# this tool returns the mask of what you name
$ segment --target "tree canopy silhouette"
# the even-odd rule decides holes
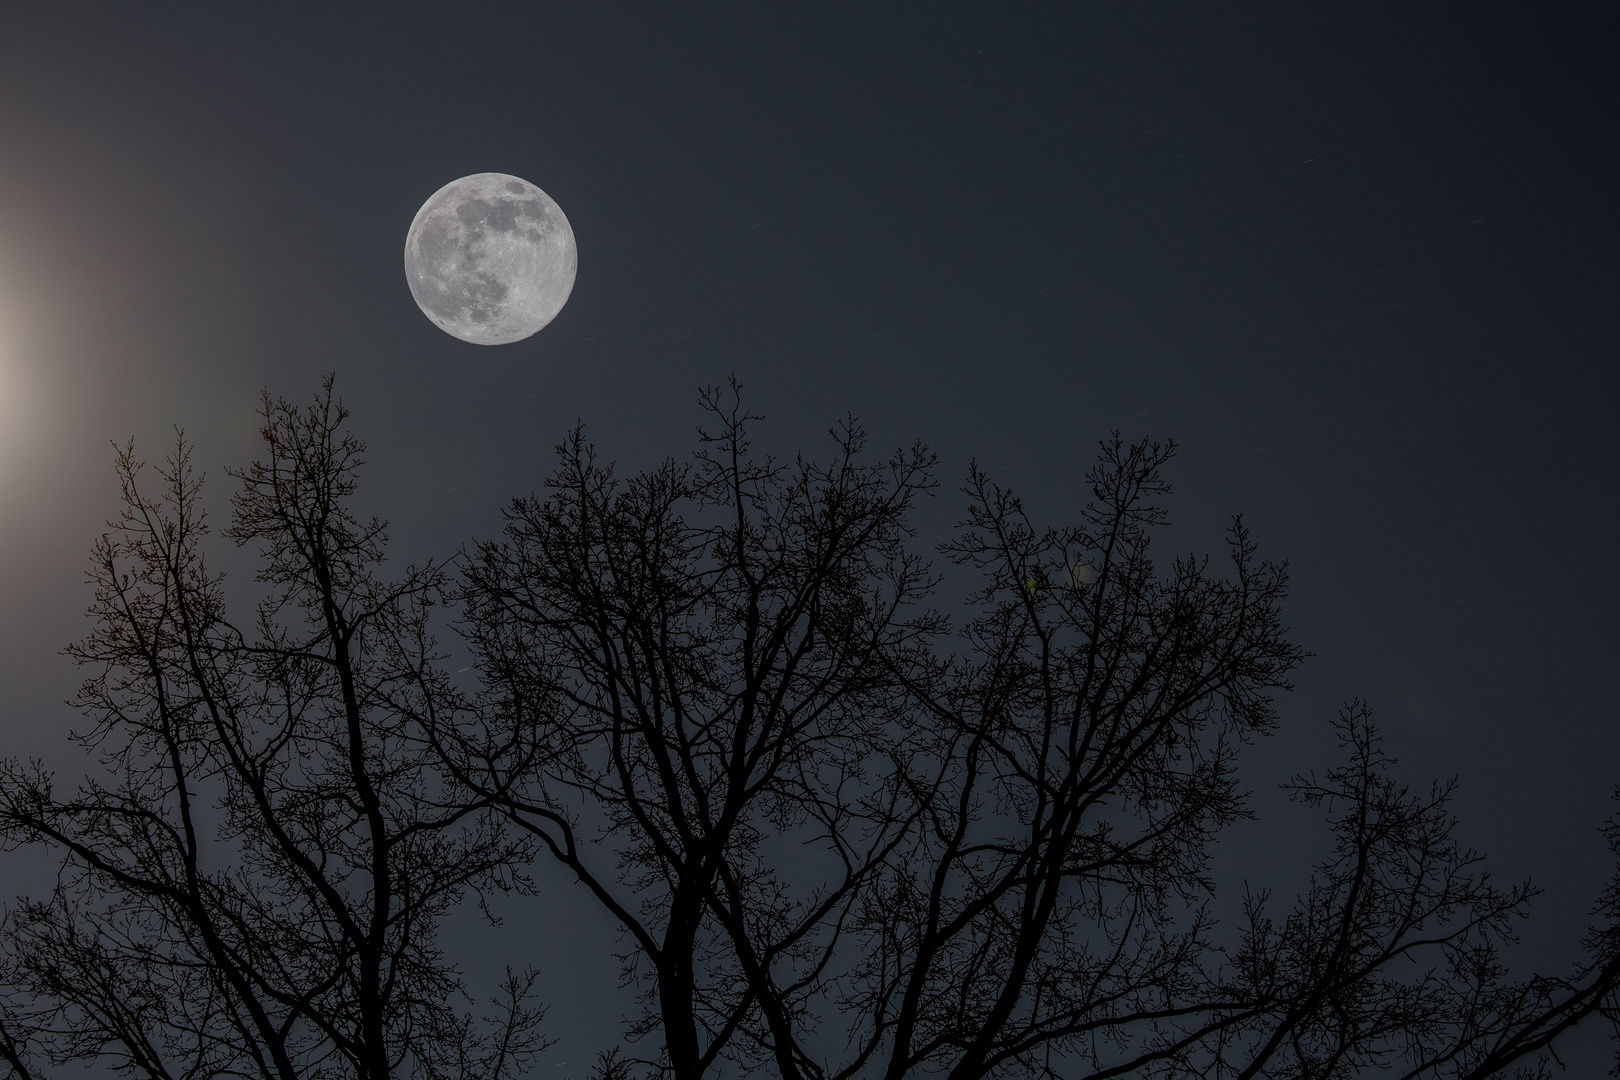
[[[542,491],[507,508],[505,532],[447,563],[380,577],[383,528],[348,511],[360,452],[327,383],[313,408],[266,400],[266,461],[242,473],[229,538],[260,545],[266,596],[251,635],[227,620],[219,579],[202,565],[203,523],[183,446],[163,473],[165,500],[142,494],[132,453],[119,456],[126,515],[96,548],[94,630],[72,653],[92,672],[81,698],[109,779],[58,800],[43,769],[12,762],[0,778],[0,827],[11,844],[54,844],[65,868],[53,896],[12,907],[5,924],[0,1056],[22,1077],[44,1064],[104,1056],[138,1076],[501,1076],[520,1072],[542,1046],[532,974],[511,975],[490,1018],[458,1012],[462,981],[433,930],[466,896],[556,873],[575,882],[619,925],[630,1004],[624,1041],[597,1061],[603,1080],[769,1075],[789,1080],[1044,1078],[1470,1078],[1548,1075],[1554,1040],[1594,1012],[1620,1021],[1620,878],[1599,899],[1584,954],[1564,976],[1512,977],[1504,951],[1536,890],[1499,886],[1455,836],[1450,786],[1404,787],[1363,702],[1350,702],[1335,722],[1343,759],[1323,774],[1294,778],[1289,793],[1328,821],[1327,847],[1291,905],[1250,891],[1233,926],[1216,920],[1212,845],[1250,810],[1236,769],[1241,748],[1278,724],[1273,698],[1304,657],[1282,624],[1287,575],[1234,519],[1224,558],[1154,559],[1174,445],[1104,440],[1077,524],[1045,529],[977,466],[967,475],[965,519],[939,552],[977,585],[957,611],[941,612],[941,577],[917,549],[912,512],[935,488],[935,460],[921,445],[875,458],[853,420],[833,428],[830,459],[758,455],[738,388],[706,391],[696,456],[621,477],[575,429]],[[443,670],[432,622],[447,605],[473,658],[478,688],[462,691]]]
[[[527,997],[533,975],[510,975],[497,1020],[482,1023],[456,1010],[461,979],[434,942],[437,924],[469,891],[508,887],[530,852],[472,802],[445,799],[438,764],[418,721],[449,695],[434,667],[428,619],[446,583],[441,567],[410,567],[392,582],[381,577],[384,525],[356,519],[348,508],[362,454],[328,380],[313,406],[264,399],[264,458],[241,473],[227,538],[259,547],[264,596],[246,627],[229,619],[220,576],[208,570],[202,546],[208,532],[188,449],[182,440],[149,491],[131,448],[117,454],[123,512],[93,549],[93,630],[69,652],[90,673],[77,701],[93,724],[78,740],[98,752],[106,774],[62,799],[42,766],[11,761],[0,772],[0,827],[9,843],[47,843],[61,852],[62,872],[54,895],[12,907],[5,921],[7,1004],[2,1052],[16,1074],[27,1076],[41,1063],[96,1059],[150,1080],[234,1076],[281,1080],[331,1076],[483,1079],[508,1075],[542,1044]]]

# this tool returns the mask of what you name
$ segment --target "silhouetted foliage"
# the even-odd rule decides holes
[[[263,597],[251,628],[229,621],[221,579],[205,565],[199,489],[183,439],[158,475],[161,496],[145,491],[132,449],[117,455],[124,513],[94,547],[92,632],[69,652],[90,674],[77,701],[94,725],[78,739],[98,753],[105,773],[61,799],[44,767],[12,761],[0,773],[0,828],[9,843],[46,843],[61,852],[62,869],[54,895],[11,908],[5,922],[5,1056],[14,1070],[93,1059],[151,1080],[234,1075],[276,1080],[317,1077],[489,1079],[509,1074],[541,1045],[528,995],[533,975],[509,975],[496,1020],[479,1021],[454,1009],[461,979],[434,943],[437,923],[469,890],[507,887],[530,853],[474,803],[444,801],[436,757],[421,736],[420,717],[449,702],[426,623],[445,583],[440,567],[410,567],[394,582],[380,578],[384,525],[354,518],[347,507],[363,447],[340,430],[345,417],[328,380],[317,403],[305,409],[264,398],[265,460],[242,472],[227,538],[259,546]]]
[[[790,1080],[1025,1077],[1208,1080],[1549,1076],[1554,1039],[1594,1012],[1620,1023],[1620,877],[1600,898],[1584,959],[1565,977],[1511,978],[1503,953],[1536,890],[1498,886],[1456,838],[1449,783],[1418,793],[1399,783],[1365,704],[1352,701],[1336,721],[1343,762],[1288,789],[1329,823],[1327,851],[1287,911],[1247,892],[1236,926],[1217,923],[1211,852],[1222,831],[1250,813],[1236,770],[1238,750],[1277,724],[1272,698],[1303,658],[1280,619],[1287,578],[1234,519],[1224,559],[1153,559],[1174,445],[1103,441],[1077,526],[1045,530],[977,466],[967,476],[967,516],[941,553],[978,584],[956,620],[934,609],[941,579],[914,548],[911,512],[934,488],[934,458],[919,445],[873,461],[853,420],[834,428],[830,461],[756,456],[738,389],[707,392],[696,457],[620,477],[575,429],[543,491],[508,507],[505,534],[465,552],[456,581],[435,565],[381,579],[383,527],[346,510],[360,456],[327,385],[313,409],[266,401],[267,462],[242,473],[229,538],[262,546],[264,599],[252,635],[229,623],[219,579],[202,564],[203,523],[183,444],[162,474],[164,499],[142,494],[132,453],[119,456],[126,514],[96,548],[94,630],[72,653],[92,672],[81,698],[107,778],[59,801],[42,766],[10,762],[0,778],[0,824],[8,843],[54,845],[64,867],[55,894],[8,910],[0,959],[0,1058],[25,1079],[40,1065],[99,1058],[140,1077],[501,1077],[519,1072],[541,1047],[531,974],[511,975],[492,1018],[458,1012],[462,981],[433,938],[441,918],[470,894],[524,888],[531,865],[572,877],[622,929],[624,977],[639,998],[622,1044],[599,1055],[598,1080],[768,1075]],[[464,696],[441,671],[430,623],[451,598],[481,689]]]

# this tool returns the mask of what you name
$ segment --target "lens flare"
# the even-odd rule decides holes
[[[1095,572],[1086,560],[1077,558],[1069,562],[1067,569],[1067,583],[1071,588],[1083,589],[1091,584]]]

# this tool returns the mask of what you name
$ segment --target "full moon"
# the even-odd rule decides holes
[[[411,294],[425,315],[442,330],[463,341],[483,345],[507,344],[528,338],[552,321],[567,301],[576,276],[577,250],[571,226],[557,203],[540,188],[520,178],[503,173],[480,173],[452,181],[433,194],[416,213],[406,240],[404,266]]]

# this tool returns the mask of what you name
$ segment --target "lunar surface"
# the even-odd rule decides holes
[[[576,275],[577,253],[573,232],[559,205],[539,188],[515,176],[499,173],[482,173],[461,178],[444,186],[425,202],[414,218],[405,245],[404,266],[411,293],[424,314],[444,331],[463,341],[484,345],[508,344],[531,336],[554,319],[570,295]]]

